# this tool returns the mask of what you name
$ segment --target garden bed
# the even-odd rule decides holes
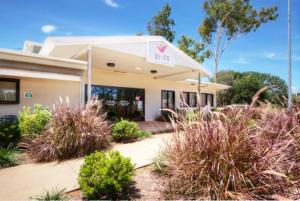
[[[136,170],[135,171],[134,182],[129,191],[125,196],[124,199],[137,200],[159,200],[163,199],[162,193],[161,193],[163,189],[163,179],[161,176],[154,172],[152,166],[145,166],[147,167],[140,168]],[[84,200],[82,194],[81,190],[77,190],[69,192],[67,194],[70,198],[70,200]]]

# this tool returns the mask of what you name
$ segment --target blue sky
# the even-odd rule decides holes
[[[48,36],[54,36],[71,35],[75,36],[88,35],[134,35],[140,32],[146,33],[146,25],[149,20],[167,2],[172,6],[172,17],[176,22],[176,40],[183,34],[190,36],[197,40],[201,40],[197,31],[198,27],[204,17],[204,13],[202,9],[203,0],[129,0],[14,0],[0,1],[0,48],[17,49],[17,50],[22,48],[24,40],[31,40],[41,42]],[[240,37],[231,44],[225,52],[221,60],[220,69],[228,69],[240,71],[256,71],[270,73],[287,80],[287,0],[252,0],[253,5],[257,8],[266,7],[274,5],[278,6],[279,12],[279,17],[276,21],[265,24],[255,32]],[[300,91],[300,0],[292,0],[293,11],[292,20],[293,73],[293,91]],[[213,67],[212,58],[204,63],[205,67],[212,71]]]

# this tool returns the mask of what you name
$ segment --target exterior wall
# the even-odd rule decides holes
[[[105,71],[98,68],[93,68],[92,73],[92,84],[96,85],[115,86],[120,87],[141,88],[145,89],[145,120],[153,120],[161,114],[160,107],[161,109],[161,90],[170,90],[175,91],[175,104],[176,108],[180,108],[180,92],[184,91],[191,92],[197,92],[197,85],[193,85],[184,83],[176,82],[164,79],[153,79],[152,77],[143,75],[124,73]],[[202,93],[209,93],[214,94],[215,98],[216,90],[208,87],[204,87],[200,89]],[[84,76],[85,84],[87,84],[87,75]],[[216,100],[214,97],[214,105],[216,105]]]
[[[15,78],[20,80],[20,104],[0,104],[0,116],[6,115],[13,114],[17,115],[20,110],[25,106],[32,106],[37,103],[37,104],[41,104],[50,108],[52,108],[53,104],[59,102],[60,96],[65,101],[66,97],[68,97],[71,106],[80,104],[80,82],[70,81],[53,80],[47,79],[23,78]],[[24,92],[32,92],[33,96],[31,99],[24,99]]]

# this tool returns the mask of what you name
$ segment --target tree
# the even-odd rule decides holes
[[[203,7],[207,15],[204,19],[198,30],[199,33],[205,43],[210,46],[211,51],[214,58],[214,82],[218,81],[217,80],[217,75],[220,58],[231,41],[239,35],[248,33],[252,31],[255,31],[264,23],[275,20],[278,16],[277,11],[277,7],[263,8],[260,10],[255,9],[251,4],[250,6],[250,0],[205,0]]]
[[[211,53],[209,50],[203,51],[205,50],[205,46],[203,43],[199,43],[197,42],[193,39],[184,35],[182,35],[180,39],[178,41],[178,45],[179,49],[180,49],[192,58],[201,63],[203,63],[204,59],[210,57]]]
[[[175,25],[175,21],[174,20],[170,18],[171,12],[171,8],[169,4],[166,4],[158,13],[157,15],[152,18],[152,19],[148,24],[147,29],[149,33],[149,35],[155,35],[164,36],[168,41],[172,43],[175,37],[175,31],[171,29],[173,28],[171,27]]]
[[[287,90],[287,86],[284,80],[283,80],[277,76],[273,76],[269,74],[264,73],[252,72],[246,72],[242,73],[233,71],[220,71],[218,74],[218,82],[224,84],[228,85],[232,87],[227,90],[221,91],[217,94],[218,105],[223,106],[233,104],[240,104],[251,103],[252,99],[256,92],[265,86],[269,86],[269,89],[261,94],[259,98],[260,101],[267,101],[273,104],[286,105]]]

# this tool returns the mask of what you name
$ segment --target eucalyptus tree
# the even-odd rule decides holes
[[[206,13],[206,15],[198,29],[199,33],[202,38],[203,42],[208,45],[213,57],[214,61],[214,82],[218,81],[217,80],[217,75],[220,58],[230,43],[240,35],[255,31],[264,23],[275,20],[278,16],[277,7],[275,6],[267,8],[256,9],[250,4],[250,0],[205,0],[203,8]]]
[[[148,22],[147,30],[148,30],[149,35],[157,35],[165,37],[168,41],[172,43],[174,41],[175,37],[175,31],[171,28],[176,25],[174,19],[171,18],[171,12],[172,10],[169,4],[167,4],[156,14],[158,15],[153,16],[150,22]]]

